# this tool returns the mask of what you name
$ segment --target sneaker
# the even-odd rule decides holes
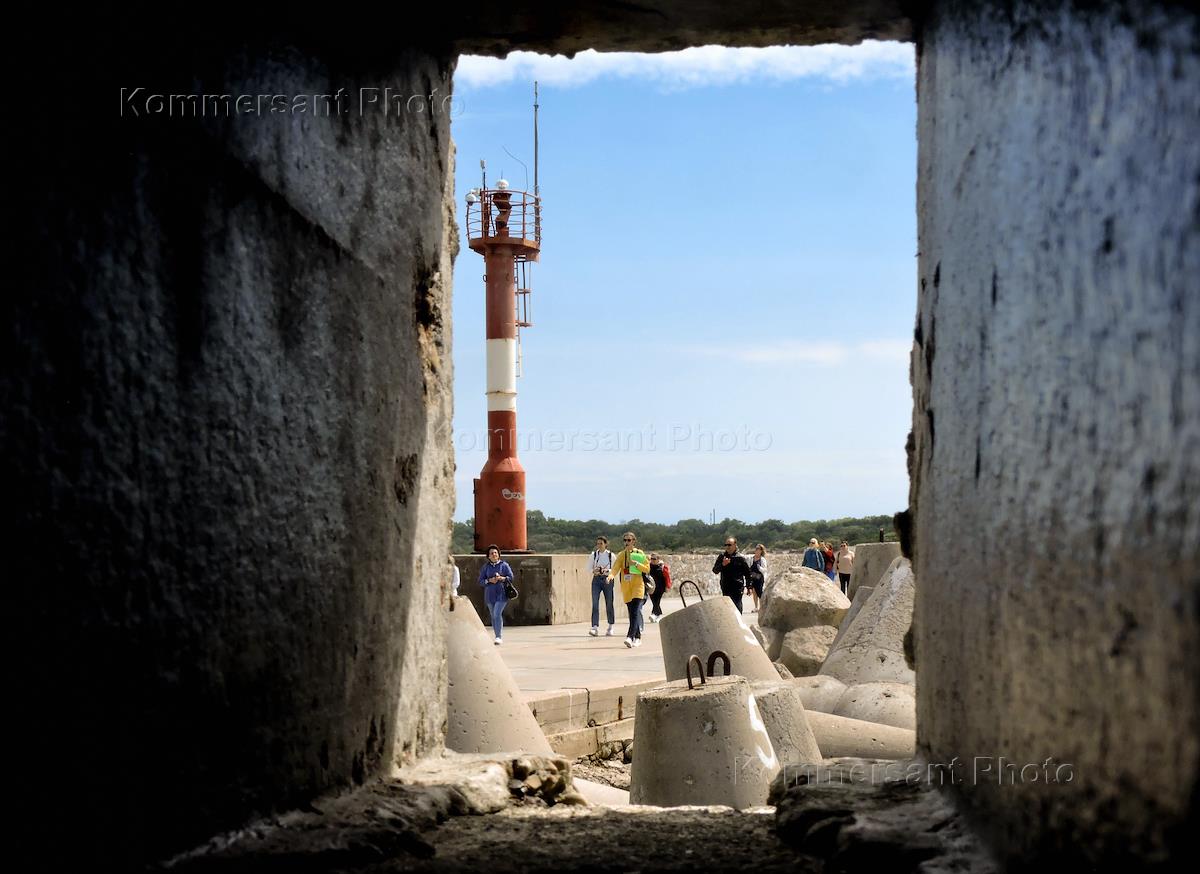
[[[642,639],[641,638],[637,638],[633,640],[632,646],[635,647],[640,647],[642,643]]]
[[[494,641],[494,645],[499,647],[502,643],[502,639],[500,637],[496,637]]]
[[[624,645],[628,648],[632,648],[634,645],[634,641],[628,637],[624,639]]]
[[[589,635],[592,636],[598,636],[598,627],[592,627],[589,631]]]
[[[606,632],[606,636],[613,636],[613,626],[609,625]]]

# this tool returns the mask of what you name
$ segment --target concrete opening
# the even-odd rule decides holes
[[[376,87],[383,76],[413,94],[449,86],[454,56],[522,48],[558,51],[908,39],[918,43],[919,255],[909,540],[918,585],[914,625],[920,754],[931,763],[991,762],[987,776],[942,787],[1008,864],[1172,867],[1194,851],[1200,760],[1200,466],[1199,232],[1200,26],[1186,3],[768,3],[744,7],[666,1],[633,6],[472,3],[367,28],[356,39],[287,17],[182,28],[139,18],[58,21],[12,47],[17,93],[71,97],[30,102],[15,161],[14,292],[5,296],[4,453],[22,658],[16,687],[25,741],[16,766],[25,801],[18,857],[41,866],[62,855],[136,866],[181,852],[215,834],[373,780],[401,760],[436,752],[444,738],[444,604],[451,481],[447,284],[452,256],[448,125],[436,119],[391,130],[380,117],[253,112],[254,95],[327,95]],[[452,792],[419,817],[384,792],[373,815],[428,826],[464,801]],[[1050,784],[1025,766],[1051,758],[1072,764],[1072,780]],[[412,829],[394,828],[388,850],[424,852]],[[870,848],[837,822],[832,853]],[[230,106],[214,116],[195,111],[207,93]],[[181,94],[183,114],[164,111]]]
[[[506,180],[505,202],[525,203],[538,177],[533,155],[532,104],[540,99],[540,175],[546,218],[540,223],[541,257],[531,268],[535,325],[522,330],[524,377],[501,380],[518,423],[511,439],[527,473],[526,505],[562,517],[622,519],[698,515],[696,500],[718,500],[736,518],[797,517],[796,500],[837,487],[836,502],[857,486],[851,453],[885,448],[892,475],[863,488],[866,504],[890,515],[908,499],[903,447],[911,416],[908,357],[915,306],[915,74],[911,44],[875,42],[867,45],[733,50],[714,46],[693,53],[518,57],[509,61],[467,56],[456,67],[452,118],[459,239],[481,240],[482,187]],[[704,543],[714,551],[679,555],[636,524],[644,548],[662,552],[677,586],[653,606],[645,602],[636,652],[622,646],[630,621],[616,585],[611,630],[603,597],[592,620],[591,536],[582,550],[516,555],[496,536],[522,595],[505,607],[503,645],[498,654],[560,754],[600,759],[575,768],[621,789],[630,789],[636,703],[646,689],[683,676],[688,654],[727,650],[735,673],[754,680],[780,679],[774,660],[795,676],[817,673],[846,611],[777,610],[769,648],[757,643],[760,616],[749,595],[739,623],[711,570],[720,540]],[[480,469],[491,461],[493,343],[491,283],[480,279],[481,256],[463,245],[454,275],[457,521],[476,514]],[[854,401],[827,426],[792,415],[797,385],[813,385],[821,397],[835,385],[840,398]],[[914,726],[912,671],[904,668],[908,689],[888,689],[888,713],[852,706],[855,719],[879,715],[910,732]],[[477,576],[485,556],[455,554],[462,588],[488,629],[492,623]],[[625,361],[608,354],[624,320],[637,326],[645,342]],[[802,560],[804,549],[785,551],[769,535],[769,583]],[[679,619],[678,583],[696,580],[710,600]],[[759,475],[752,515],[728,508]],[[655,477],[663,466],[691,466],[690,482]],[[619,552],[622,523],[596,527]],[[912,615],[910,597],[893,646],[897,657]],[[646,475],[638,491],[613,500],[626,479]],[[846,516],[826,500],[805,518]],[[619,414],[623,393],[640,397],[637,414]],[[870,580],[874,583],[900,551],[894,542]],[[455,676],[451,669],[450,734],[456,733]],[[600,64],[615,67],[614,74],[591,80]],[[806,473],[791,463],[805,455],[813,460]],[[579,512],[562,512],[564,498]]]

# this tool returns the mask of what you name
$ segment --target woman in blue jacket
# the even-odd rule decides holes
[[[498,546],[490,545],[487,553],[488,559],[480,570],[478,581],[485,588],[485,602],[489,611],[495,636],[494,644],[498,646],[502,644],[503,613],[508,601],[505,593],[507,584],[513,580],[513,572],[509,564],[501,559]]]
[[[825,556],[821,549],[820,544],[816,538],[811,538],[803,557],[802,565],[825,574]]]

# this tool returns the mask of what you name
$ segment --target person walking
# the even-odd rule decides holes
[[[612,636],[615,623],[614,604],[614,585],[609,575],[615,557],[608,547],[607,536],[601,535],[596,538],[595,549],[591,556],[592,588],[592,603],[590,636],[599,636],[599,601],[602,593],[605,600],[607,624],[606,636]]]
[[[818,541],[815,537],[810,539],[808,546],[804,553],[802,561],[802,565],[822,573],[824,573],[824,568],[825,562],[823,552]]]
[[[629,616],[629,631],[624,643],[627,648],[639,647],[641,643],[642,621],[641,608],[645,598],[645,585],[641,574],[650,573],[650,564],[646,555],[636,544],[636,535],[627,531],[623,536],[624,547],[617,555],[607,577],[608,582],[620,579],[623,600],[627,607]]]
[[[752,595],[754,610],[757,614],[760,607],[760,600],[763,595],[766,576],[768,572],[767,564],[765,559],[766,551],[764,544],[760,543],[754,547],[754,552],[750,564],[749,580],[746,591]]]
[[[836,580],[835,566],[836,560],[834,550],[829,542],[822,542],[822,551],[824,558],[824,572],[831,582]]]
[[[742,601],[743,593],[748,584],[750,569],[750,565],[746,557],[738,552],[736,538],[731,537],[726,539],[724,551],[717,556],[712,572],[720,576],[721,593],[732,600],[739,613],[743,612]]]
[[[649,558],[650,566],[650,575],[655,583],[654,590],[651,594],[652,612],[650,618],[651,623],[658,623],[661,619],[663,612],[661,606],[661,601],[664,594],[672,585],[669,566],[661,559],[657,553],[651,553]]]
[[[836,556],[836,568],[839,578],[840,586],[843,593],[848,595],[849,584],[852,572],[855,553],[850,548],[846,540],[842,540]]]
[[[487,560],[480,571],[478,580],[479,584],[484,586],[485,602],[489,611],[495,636],[494,644],[498,646],[502,644],[503,612],[508,602],[506,586],[514,580],[513,571],[506,561],[502,560],[498,546],[490,545],[487,552]]]

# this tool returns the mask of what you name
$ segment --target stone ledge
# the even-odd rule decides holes
[[[385,861],[393,863],[430,859],[435,851],[427,839],[436,827],[453,816],[492,814],[513,806],[588,805],[572,782],[571,764],[565,757],[530,755],[522,752],[468,755],[446,752],[395,771],[393,776],[343,794],[320,798],[303,808],[254,822],[240,829],[218,835],[200,846],[150,869],[183,872],[283,870],[354,870]]]
[[[651,680],[616,683],[602,686],[565,688],[557,690],[528,692],[522,696],[546,734],[559,733],[633,718],[638,695],[643,691],[665,683],[665,678]]]
[[[923,870],[968,871],[992,874],[1001,870],[946,794],[938,791],[924,778],[930,770],[919,762],[842,758],[830,759],[818,765],[786,768],[772,783],[768,802],[776,805],[776,834],[804,855],[823,860],[827,870]],[[909,780],[904,774],[920,775]]]
[[[588,727],[547,735],[547,739],[555,752],[567,758],[574,759],[596,755],[603,745],[618,742],[632,741],[634,734],[634,720],[632,717],[620,721],[593,727]]]

